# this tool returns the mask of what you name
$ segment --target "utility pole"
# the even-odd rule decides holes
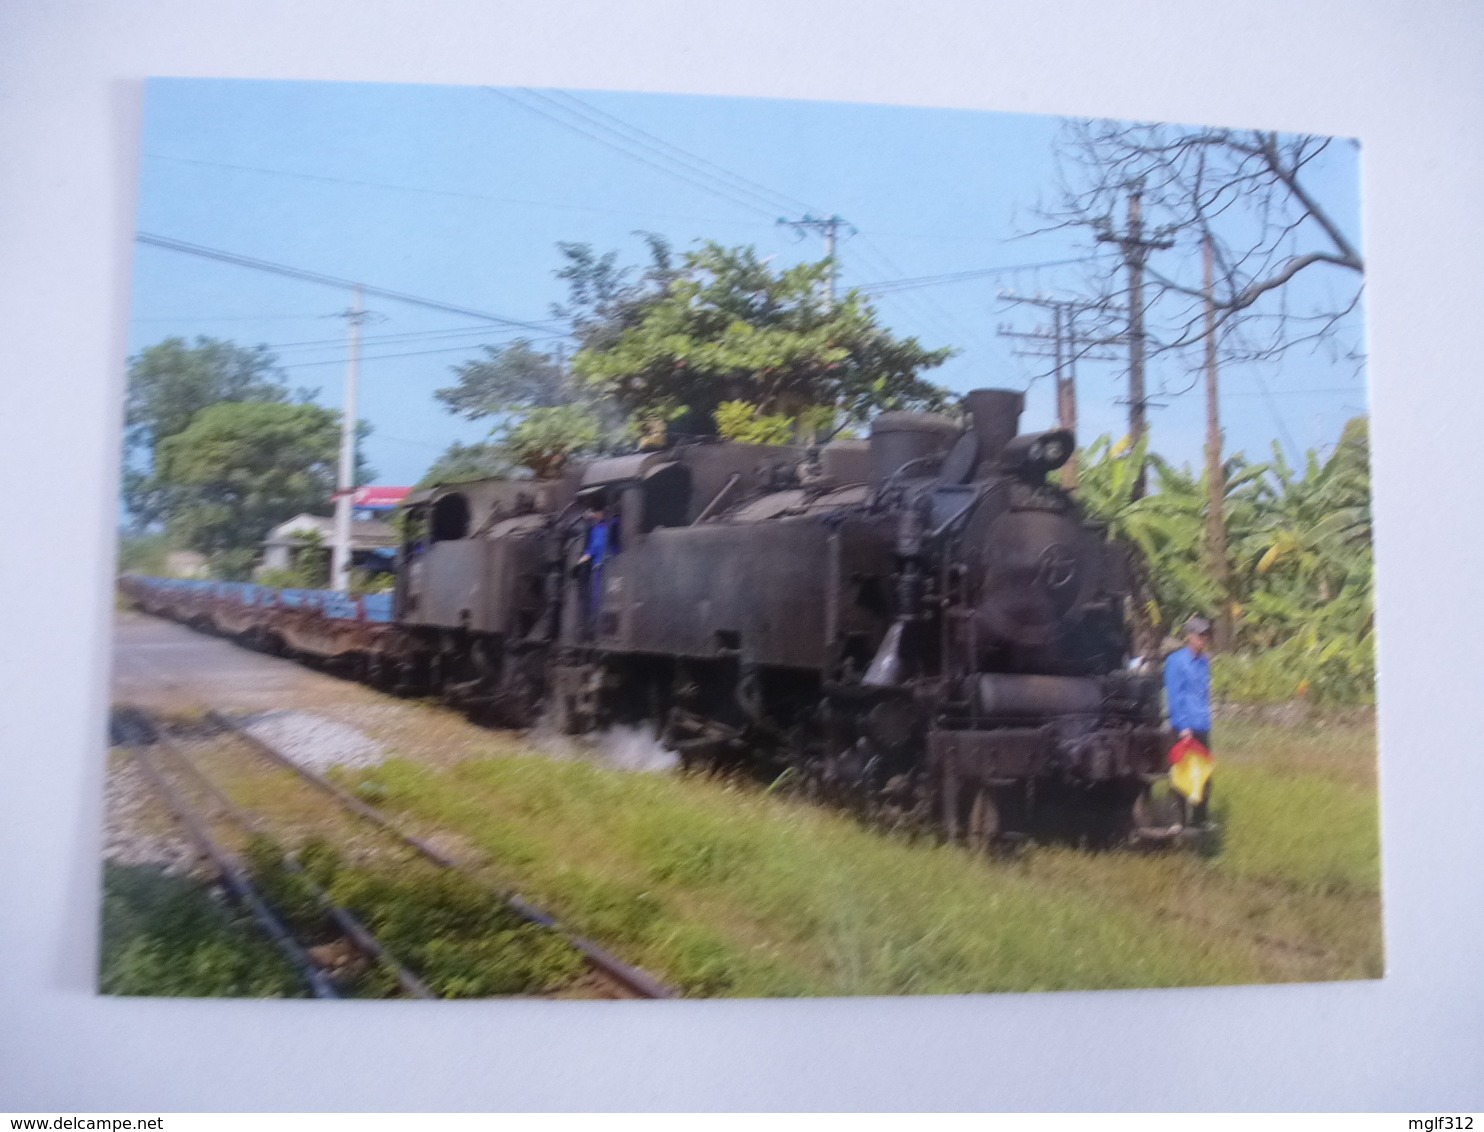
[[[361,326],[367,315],[362,306],[361,284],[355,284],[352,308],[346,313],[350,326],[349,357],[343,409],[332,553],[332,588],[347,593],[350,587],[352,513],[355,482],[357,418],[356,405]]]
[[[1208,233],[1203,242],[1205,309],[1205,363],[1207,415],[1206,463],[1208,486],[1207,542],[1212,575],[1217,585],[1219,608],[1215,611],[1213,646],[1219,652],[1230,648],[1233,630],[1230,573],[1227,551],[1224,505],[1225,485],[1222,432],[1220,428],[1213,253],[1211,240]]]
[[[1003,290],[999,298],[1012,302],[1052,310],[1053,321],[1049,332],[1044,326],[1029,332],[1017,331],[1005,325],[999,327],[998,334],[1005,338],[1028,340],[1041,345],[1040,350],[1016,351],[1022,356],[1054,359],[1055,399],[1058,427],[1076,433],[1077,421],[1076,362],[1079,357],[1097,360],[1115,360],[1112,355],[1091,352],[1089,348],[1117,344],[1122,340],[1115,337],[1100,337],[1085,335],[1077,328],[1077,317],[1090,311],[1107,309],[1105,305],[1077,299],[1056,299],[1043,296],[1025,297]],[[1061,469],[1060,480],[1064,488],[1075,488],[1077,480],[1077,462],[1074,454]]]
[[[1128,310],[1129,314],[1128,339],[1130,349],[1129,366],[1129,443],[1136,446],[1147,433],[1145,378],[1145,342],[1143,284],[1144,269],[1150,250],[1171,248],[1174,242],[1161,238],[1145,239],[1143,231],[1142,204],[1142,182],[1136,182],[1131,189],[1128,202],[1127,231],[1122,236],[1112,230],[1110,221],[1104,220],[1097,238],[1101,241],[1119,245],[1128,272],[1129,290]],[[1145,490],[1145,468],[1140,466],[1134,489],[1134,498],[1142,497]]]
[[[807,214],[798,221],[780,217],[776,224],[793,228],[798,233],[808,230],[819,232],[824,236],[827,258],[829,262],[827,281],[827,295],[831,308],[835,305],[836,299],[838,268],[837,253],[837,234],[841,228],[848,229],[852,234],[855,230],[842,217],[833,214],[826,218],[815,217],[811,214]]]

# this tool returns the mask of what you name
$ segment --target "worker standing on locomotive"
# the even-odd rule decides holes
[[[1186,645],[1168,656],[1164,665],[1164,681],[1171,727],[1178,733],[1176,752],[1192,750],[1189,740],[1198,743],[1205,754],[1182,755],[1172,768],[1172,776],[1182,794],[1195,800],[1193,820],[1198,826],[1206,823],[1211,791],[1209,781],[1211,710],[1211,674],[1209,648],[1210,622],[1199,616],[1192,616],[1185,626]],[[1181,762],[1188,757],[1205,758],[1206,766],[1189,783],[1180,781],[1194,766],[1183,776],[1177,773]]]
[[[607,516],[603,500],[600,494],[594,497],[587,514],[587,531],[582,555],[577,564],[578,571],[587,575],[583,589],[584,616],[583,621],[586,636],[592,637],[601,596],[603,565],[615,548],[611,523]]]

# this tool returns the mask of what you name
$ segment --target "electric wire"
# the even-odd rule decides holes
[[[920,312],[925,312],[928,318],[949,332],[950,342],[954,337],[970,339],[981,348],[986,348],[987,344],[980,333],[951,314],[938,302],[929,296],[920,295],[915,291],[903,291],[903,295],[910,306]],[[904,277],[906,272],[868,235],[862,232],[860,250],[865,252],[869,260],[873,260],[885,267],[887,276]],[[886,292],[884,296],[890,298],[893,292]]]
[[[380,343],[385,344],[433,341],[449,338],[483,335],[488,337],[492,332],[503,333],[484,323],[460,328],[448,328],[398,332],[375,335],[362,335],[361,345]],[[336,347],[344,349],[347,340],[343,335],[339,337],[264,344],[266,348],[274,350],[314,350]],[[551,334],[557,333],[556,327],[550,327]]]
[[[680,164],[696,174],[716,180],[752,197],[765,205],[782,211],[817,212],[822,210],[726,168],[596,107],[567,91],[555,90],[549,92],[523,88],[524,92],[557,105],[567,104],[567,109],[602,129],[627,139],[664,159]]]
[[[360,286],[365,295],[371,296],[485,320],[494,323],[544,333],[550,332],[550,325],[543,325],[411,294],[373,286],[355,281],[175,239],[139,230],[136,234],[136,241],[151,246],[335,288],[350,289]]]
[[[315,173],[145,152],[144,158],[181,164],[328,183],[367,187],[389,191],[465,199],[474,201],[569,211],[579,211],[624,216],[651,216],[718,224],[761,224],[761,221],[749,221],[645,210],[624,209],[477,193],[459,190],[432,188]]]
[[[863,293],[878,295],[932,286],[945,285],[1016,271],[1064,266],[1085,263],[1086,257],[1074,258],[979,268],[936,275],[894,279],[866,285],[859,288]]]
[[[484,343],[470,343],[465,345],[451,346],[428,350],[381,354],[362,354],[359,358],[360,363],[398,358],[429,356],[452,353],[467,352],[480,347]],[[279,364],[281,369],[295,369],[329,365],[345,365],[346,359],[342,357],[311,361],[298,361]],[[528,340],[534,342],[559,340],[569,336],[563,333],[542,338]]]
[[[542,117],[565,129],[594,141],[625,156],[684,182],[695,188],[727,201],[732,204],[766,217],[771,221],[775,218],[770,210],[742,199],[734,194],[698,180],[675,169],[669,168],[626,146],[563,118],[530,102],[524,101],[505,91],[485,86],[486,91]]]

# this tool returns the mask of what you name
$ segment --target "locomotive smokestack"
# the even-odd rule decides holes
[[[965,394],[964,406],[972,417],[971,427],[979,438],[979,468],[984,469],[992,466],[1005,446],[1018,434],[1020,417],[1024,407],[1024,395],[1019,391],[998,389],[977,389]]]

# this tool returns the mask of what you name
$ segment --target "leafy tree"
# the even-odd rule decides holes
[[[436,390],[434,396],[452,412],[471,420],[498,414],[520,412],[536,408],[549,408],[568,403],[581,392],[571,386],[555,355],[533,349],[530,339],[517,339],[507,346],[482,346],[486,357],[453,367],[459,379],[457,385]]]
[[[318,530],[306,528],[292,533],[299,545],[294,555],[293,566],[262,571],[256,579],[260,584],[274,588],[326,589],[331,585],[332,550],[324,542]]]
[[[566,262],[555,274],[568,285],[568,302],[552,307],[553,315],[569,322],[580,347],[595,350],[610,349],[625,332],[639,325],[650,307],[665,295],[670,285],[679,277],[670,243],[658,233],[640,232],[650,256],[645,267],[618,267],[616,251],[597,255],[589,244],[563,242],[557,245]]]
[[[594,336],[575,356],[572,367],[578,379],[629,414],[679,421],[683,431],[715,433],[720,405],[740,400],[754,407],[758,416],[797,416],[814,408],[832,407],[857,420],[880,408],[942,407],[946,394],[918,377],[919,371],[941,364],[952,351],[924,349],[914,338],[898,339],[876,324],[874,311],[856,291],[833,305],[822,294],[829,263],[804,264],[776,272],[750,248],[728,248],[709,243],[683,257],[683,266],[660,297],[641,304],[638,320],[614,336]]]
[[[835,427],[836,410],[827,406],[809,407],[796,415],[760,413],[757,406],[741,401],[728,401],[718,406],[715,416],[717,432],[722,438],[747,443],[771,445],[782,445],[819,437],[822,433],[845,438],[854,434],[852,429]]]
[[[484,442],[467,445],[454,441],[428,469],[418,482],[417,486],[424,487],[442,483],[453,483],[511,474],[515,470],[507,452],[499,444]]]
[[[125,416],[125,445],[130,462],[125,470],[123,488],[124,504],[139,529],[169,515],[172,505],[167,485],[155,476],[155,457],[160,442],[185,430],[200,411],[223,402],[286,402],[290,395],[274,356],[264,347],[244,348],[232,342],[201,336],[191,345],[181,338],[170,338],[147,348],[130,360]]]
[[[168,530],[182,545],[210,556],[215,573],[240,575],[249,570],[261,541],[271,527],[299,513],[323,508],[333,489],[340,428],[337,413],[315,405],[272,402],[228,402],[200,410],[184,430],[161,441],[156,452],[157,477],[174,499]]]
[[[1371,703],[1374,693],[1369,463],[1364,419],[1348,423],[1340,443],[1327,460],[1310,451],[1300,471],[1289,466],[1278,449],[1268,465],[1249,464],[1238,455],[1226,461],[1224,508],[1232,589],[1220,593],[1203,537],[1206,480],[1149,454],[1154,490],[1139,499],[1131,492],[1136,468],[1145,455],[1144,444],[1128,446],[1100,438],[1083,454],[1078,493],[1085,510],[1133,550],[1136,592],[1133,611],[1138,650],[1147,654],[1191,612],[1211,613],[1228,600],[1235,625],[1235,652],[1224,654],[1213,670],[1218,694],[1224,698],[1270,701],[1306,698],[1329,703]]]
[[[796,437],[796,420],[784,414],[760,415],[757,406],[744,401],[725,401],[718,406],[715,415],[718,434],[724,439],[754,444],[777,445],[787,444]]]
[[[430,469],[429,476],[448,479],[450,473],[501,474],[523,468],[539,476],[554,475],[574,456],[599,451],[629,437],[627,416],[603,390],[573,378],[559,349],[538,351],[530,339],[517,339],[505,346],[484,346],[484,358],[455,367],[458,384],[438,390],[435,396],[451,411],[472,420],[502,416],[488,443],[446,454],[451,465]],[[596,253],[588,243],[558,243],[564,264],[555,274],[568,286],[567,302],[553,306],[552,315],[569,323],[574,338],[584,347],[603,348],[639,322],[675,275],[670,246],[661,235],[643,233],[651,260],[644,269],[618,266],[618,252]]]
[[[583,405],[565,405],[530,409],[516,421],[497,431],[499,447],[517,464],[528,469],[538,478],[548,478],[560,475],[570,460],[578,454],[598,450],[604,434],[602,422],[592,409]]]
[[[171,549],[168,540],[162,533],[141,534],[120,530],[118,544],[118,572],[124,574],[164,575],[166,569],[166,562]]]

